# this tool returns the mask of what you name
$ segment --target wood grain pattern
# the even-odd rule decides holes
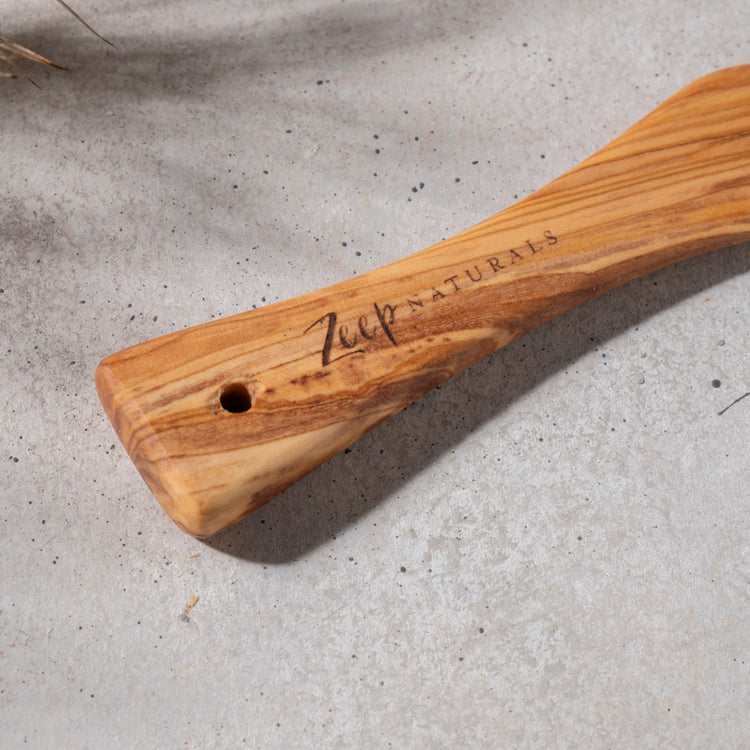
[[[157,338],[105,358],[95,378],[100,399],[126,450],[164,509],[183,530],[204,538],[239,520],[400,409],[470,364],[539,325],[604,292],[671,263],[750,238],[750,65],[721,70],[689,85],[595,155],[524,200],[456,236],[398,262],[310,294]]]

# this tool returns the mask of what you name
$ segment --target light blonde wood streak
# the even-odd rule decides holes
[[[750,238],[750,65],[710,74],[685,88],[620,137],[569,172],[517,204],[454,237],[407,258],[364,275],[300,297],[161,337],[105,358],[96,372],[97,389],[106,411],[124,445],[157,499],[180,527],[197,536],[209,536],[246,515],[389,416],[468,365],[542,323],[614,287],[679,260]],[[248,390],[252,408],[235,414],[222,406],[221,395],[229,386]]]

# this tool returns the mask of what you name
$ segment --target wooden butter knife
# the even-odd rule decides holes
[[[466,231],[397,262],[316,292],[149,340],[103,359],[95,373],[98,395],[122,443],[160,504],[181,529],[200,538],[212,535],[247,515],[400,409],[467,366],[541,324],[609,290],[677,261],[750,239],[750,64],[718,71],[688,85],[607,146],[542,189]]]

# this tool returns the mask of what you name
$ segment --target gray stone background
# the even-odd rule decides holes
[[[747,244],[702,256],[621,288],[536,330],[434,391],[244,521],[206,543],[183,535],[160,510],[118,442],[94,394],[93,373],[101,357],[151,337],[320,287],[400,258],[486,218],[572,167],[688,82],[715,69],[749,61],[750,7],[746,0],[626,1],[181,0],[72,3],[80,14],[118,47],[107,47],[50,0],[11,0],[0,5],[2,33],[66,65],[70,73],[26,66],[41,89],[21,80],[0,82],[2,196],[0,202],[0,730],[3,748],[237,748],[741,748],[750,746],[750,398],[736,401],[750,390],[750,257]]]

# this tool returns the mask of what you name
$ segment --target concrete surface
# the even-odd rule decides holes
[[[245,521],[206,544],[185,536],[162,513],[121,448],[97,401],[92,376],[100,357],[153,336],[323,286],[414,252],[501,209],[577,163],[686,83],[717,68],[749,61],[750,7],[744,0],[639,2],[294,0],[73,3],[77,10],[118,48],[104,46],[50,0],[13,0],[2,5],[2,33],[53,58],[71,72],[27,68],[42,89],[21,81],[0,81],[2,196],[0,203],[0,745],[43,748],[741,748],[750,746],[750,398],[738,400],[750,390],[750,255],[747,245],[721,250],[632,284],[539,329],[430,394]]]

